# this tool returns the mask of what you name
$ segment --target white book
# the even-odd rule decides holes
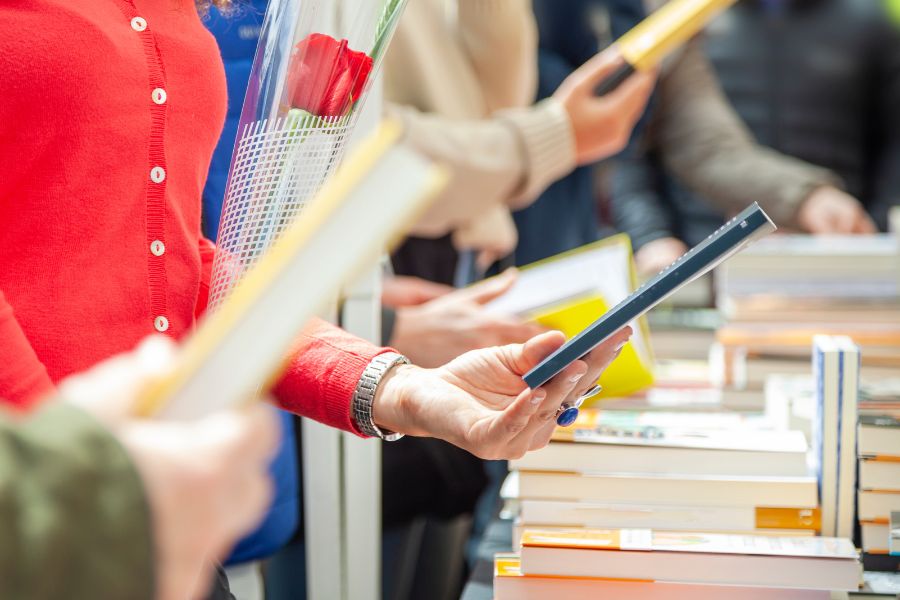
[[[861,415],[858,433],[858,452],[860,456],[900,455],[900,418],[890,415]],[[898,403],[898,409],[900,409],[900,403]]]
[[[807,529],[812,532],[818,527],[818,511],[814,508],[777,508],[745,506],[733,507],[711,506],[700,507],[642,504],[608,504],[598,503],[524,499],[520,501],[519,516],[524,525],[562,526],[596,528],[638,528],[689,531],[743,531],[748,532],[758,529]]]
[[[858,496],[858,517],[860,521],[872,521],[879,520],[887,522],[890,518],[891,512],[900,511],[900,491],[895,492],[879,491],[859,491]]]
[[[804,476],[808,474],[807,457],[808,446],[804,435],[797,431],[779,431],[724,429],[683,429],[658,427],[642,428],[652,431],[652,437],[645,435],[630,437],[619,435],[615,427],[603,426],[595,430],[576,430],[573,442],[552,442],[544,449],[529,453],[520,459],[511,462],[510,468],[526,470],[550,470],[598,473],[625,473],[778,476]]]
[[[767,506],[806,508],[817,506],[816,479],[811,477],[766,477],[655,475],[634,474],[590,475],[574,473],[518,471],[518,492],[522,498],[591,501],[621,504],[626,503],[645,504],[649,501],[676,506],[715,506],[726,507]]]
[[[900,491],[900,457],[880,457],[861,460],[859,464],[859,485],[862,490]]]
[[[493,591],[495,600],[579,600],[616,599],[642,600],[831,600],[831,594],[826,591],[707,585],[698,585],[644,581],[625,581],[609,579],[581,578],[567,578],[525,575],[521,572],[520,559],[514,555],[496,555]]]
[[[887,554],[889,550],[890,542],[890,526],[888,522],[861,522],[860,524],[862,539],[862,548],[864,552],[870,553]]]
[[[860,379],[860,349],[849,337],[839,336],[836,341],[841,351],[839,358],[840,377],[839,382],[841,386],[838,405],[839,414],[838,433],[838,463],[837,480],[836,533],[838,537],[853,538],[856,520],[857,466],[857,419]]]
[[[857,591],[861,572],[857,551],[849,540],[837,538],[796,538],[665,532],[644,530],[585,530],[569,533],[526,530],[522,538],[521,563],[523,574],[534,575],[630,579],[685,583],[847,591]]]
[[[816,409],[813,424],[812,457],[819,486],[819,500],[822,510],[822,535],[834,536],[837,529],[838,442],[840,416],[839,405],[842,388],[840,382],[840,363],[841,351],[833,336],[815,336],[813,343],[813,365],[816,388]]]

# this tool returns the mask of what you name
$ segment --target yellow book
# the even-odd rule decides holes
[[[637,287],[637,277],[633,261],[630,239],[623,233],[532,264],[522,268],[517,282],[510,291],[487,305],[487,309],[497,313],[514,314],[537,322],[549,328],[561,331],[569,338],[579,333],[611,308],[626,298]],[[619,358],[604,372],[599,381],[604,391],[595,398],[627,396],[653,385],[653,356],[646,319],[642,317],[631,326],[636,330],[632,340],[623,350]]]

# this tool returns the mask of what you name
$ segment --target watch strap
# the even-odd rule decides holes
[[[386,352],[373,358],[362,373],[353,395],[351,403],[352,416],[359,430],[366,436],[379,438],[386,441],[395,441],[403,437],[403,434],[380,429],[374,422],[373,405],[378,388],[386,374],[394,367],[400,364],[411,364],[405,356],[395,352]]]

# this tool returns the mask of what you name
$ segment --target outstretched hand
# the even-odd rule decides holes
[[[557,410],[564,402],[572,402],[593,385],[601,373],[618,355],[631,334],[631,328],[625,328],[582,359],[572,363],[545,386],[531,391],[521,377],[566,342],[560,332],[544,333],[524,343],[473,351],[463,355],[440,368],[428,370],[412,366],[400,367],[390,373],[380,387],[373,407],[376,424],[387,429],[412,435],[438,437],[485,459],[513,459],[547,444],[554,428]]]

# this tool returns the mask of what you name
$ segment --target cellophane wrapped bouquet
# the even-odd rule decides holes
[[[311,199],[340,162],[407,0],[272,0],[266,12],[240,120],[221,217],[210,295],[210,309],[214,309],[228,294],[242,274],[302,212],[304,205]]]

